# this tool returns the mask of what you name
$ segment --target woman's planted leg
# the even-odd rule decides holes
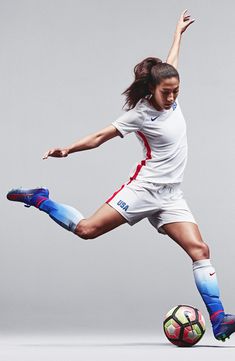
[[[197,225],[190,222],[177,222],[166,224],[162,227],[166,233],[171,238],[184,249],[191,258],[193,262],[193,270],[196,286],[208,310],[213,329],[214,334],[216,338],[223,341],[231,335],[235,330],[235,315],[226,315],[220,298],[220,293],[215,270],[211,264],[208,245],[203,241]]]

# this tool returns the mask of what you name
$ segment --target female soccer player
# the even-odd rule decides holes
[[[46,152],[43,159],[50,157],[66,157],[72,153],[98,147],[105,142],[117,136],[124,137],[129,133],[134,132],[143,148],[144,158],[131,173],[128,181],[118,190],[90,217],[85,219],[79,211],[69,206],[55,202],[49,198],[49,190],[44,188],[28,189],[13,189],[7,195],[8,200],[23,202],[28,207],[33,206],[46,213],[56,222],[63,227],[83,239],[93,239],[127,222],[131,225],[147,217],[150,223],[161,233],[166,234],[181,246],[191,258],[193,262],[193,269],[196,285],[204,301],[210,316],[215,338],[223,341],[235,331],[235,316],[225,313],[219,297],[219,290],[215,271],[211,264],[208,245],[203,241],[197,224],[184,198],[180,188],[187,159],[187,149],[186,126],[177,98],[179,91],[180,80],[177,67],[181,38],[183,33],[194,21],[185,10],[181,15],[177,25],[171,49],[165,63],[155,57],[148,57],[135,66],[134,70],[135,76],[134,82],[123,92],[126,98],[127,111],[109,126],[93,134],[88,136],[65,148],[54,148]]]

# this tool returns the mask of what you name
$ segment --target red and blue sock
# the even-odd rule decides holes
[[[195,261],[193,264],[193,271],[196,285],[199,292],[206,306],[210,316],[210,318],[213,328],[217,327],[225,315],[224,308],[220,299],[220,295],[219,288],[216,275],[215,270],[211,264],[210,259],[202,259],[204,260]]]
[[[37,207],[42,211],[46,213],[58,224],[69,231],[74,232],[78,223],[83,219],[84,219],[84,216],[76,209],[70,206],[63,204],[55,202],[48,198],[46,199],[41,199],[39,198],[37,203]]]

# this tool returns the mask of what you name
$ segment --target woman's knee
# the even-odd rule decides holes
[[[78,224],[74,232],[76,235],[85,240],[92,239],[96,238],[99,234],[97,227],[93,226],[92,227],[86,219],[82,219]]]
[[[203,241],[201,241],[194,246],[191,251],[191,255],[190,255],[193,260],[194,261],[204,259],[206,259],[210,258],[210,253],[209,246]]]

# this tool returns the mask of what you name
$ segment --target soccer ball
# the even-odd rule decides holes
[[[166,315],[163,323],[163,327],[165,334],[169,341],[176,345],[180,347],[187,347],[195,345],[202,337],[205,332],[205,322],[204,318],[202,314],[199,310],[194,307],[186,305],[178,305],[170,310]]]

